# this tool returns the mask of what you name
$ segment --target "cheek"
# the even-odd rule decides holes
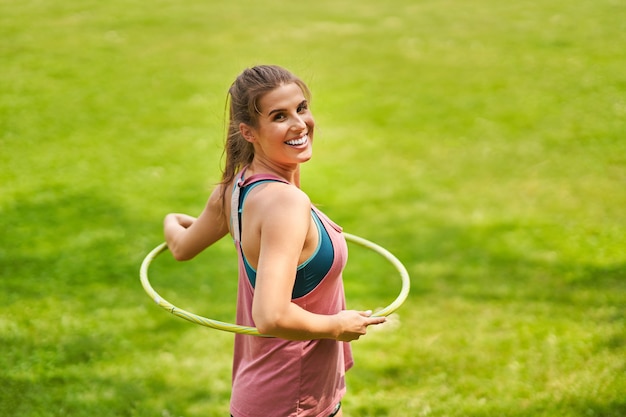
[[[305,120],[305,124],[311,129],[315,127],[315,121],[313,117],[311,116],[310,116]]]
[[[271,140],[273,139],[280,138],[286,134],[283,130],[281,125],[271,125],[262,130],[262,135],[263,137]]]

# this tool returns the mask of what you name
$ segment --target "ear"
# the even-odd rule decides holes
[[[254,132],[254,131],[251,127],[244,123],[240,123],[239,128],[241,134],[244,139],[249,142],[252,143],[256,142],[256,138]]]

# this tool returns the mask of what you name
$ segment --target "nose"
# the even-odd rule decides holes
[[[293,119],[292,128],[295,130],[302,130],[306,128],[307,124],[305,120],[301,115],[297,114],[298,115],[295,115]]]

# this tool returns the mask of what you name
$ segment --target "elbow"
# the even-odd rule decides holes
[[[271,335],[273,336],[279,334],[282,327],[281,324],[280,315],[275,313],[266,312],[262,311],[258,311],[253,308],[252,317],[256,327],[259,333],[266,335]]]
[[[262,325],[257,324],[256,327],[260,335],[275,336],[275,328],[273,327],[269,327]]]
[[[264,335],[275,335],[279,327],[277,321],[268,319],[264,317],[259,317],[253,314],[253,319],[256,327],[259,332]]]
[[[193,257],[186,254],[178,253],[173,253],[173,256],[176,261],[187,261],[192,259]]]
[[[185,250],[178,245],[174,244],[168,244],[168,247],[172,255],[176,261],[186,261],[190,260],[194,258],[195,254]]]

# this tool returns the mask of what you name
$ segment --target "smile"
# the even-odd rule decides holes
[[[300,138],[296,139],[290,140],[286,142],[285,143],[292,146],[299,146],[304,144],[307,143],[308,139],[308,134]]]

